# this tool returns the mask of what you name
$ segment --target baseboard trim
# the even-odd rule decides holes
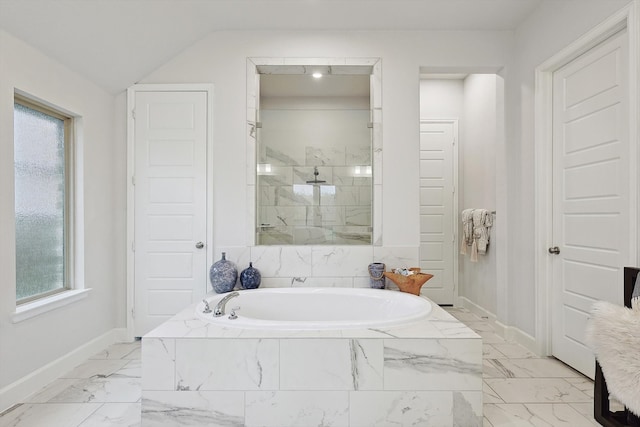
[[[51,362],[1,389],[0,390],[0,413],[23,401],[28,397],[59,377],[83,362],[90,357],[103,350],[107,347],[117,342],[124,342],[126,335],[126,328],[115,328],[71,351],[67,354]]]
[[[496,333],[507,341],[517,343],[523,346],[528,350],[540,356],[540,350],[536,342],[535,338],[516,327],[506,325],[497,320],[497,316],[478,305],[465,297],[458,297],[459,304],[458,305],[469,310],[476,315],[488,321],[493,326]]]

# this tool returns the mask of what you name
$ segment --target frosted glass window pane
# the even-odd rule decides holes
[[[65,152],[64,121],[60,119],[22,105],[15,102],[14,108],[15,215],[16,227],[16,296],[18,300],[65,287]]]

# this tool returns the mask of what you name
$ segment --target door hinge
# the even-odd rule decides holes
[[[452,188],[452,193],[455,194],[456,193],[456,189],[454,185]]]
[[[132,252],[135,252],[135,241],[132,241],[131,244],[131,248]]]
[[[133,307],[131,310],[131,317],[135,319],[135,310]]]
[[[134,121],[136,118],[135,109],[132,109],[131,112],[131,116]]]
[[[132,176],[131,179],[132,186],[133,184],[135,187],[136,183],[135,180],[135,176]]]

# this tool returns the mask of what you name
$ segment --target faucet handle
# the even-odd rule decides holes
[[[205,299],[201,300],[203,301],[205,307],[203,311],[204,314],[207,314],[212,312],[212,311],[207,300]]]
[[[231,309],[231,312],[228,318],[231,320],[233,320],[237,319],[238,315],[237,317],[236,311],[238,311],[242,308],[240,306],[236,306]]]

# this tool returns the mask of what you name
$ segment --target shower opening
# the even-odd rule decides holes
[[[257,122],[255,128],[257,154],[256,203],[257,227],[256,242],[260,245],[305,245],[309,244],[368,245],[372,240],[372,120],[370,84],[371,67],[363,67],[359,74],[340,74],[340,67],[324,67],[322,79],[315,78],[311,75],[317,67],[302,67],[301,74],[285,74],[267,70],[259,75],[259,94]]]

